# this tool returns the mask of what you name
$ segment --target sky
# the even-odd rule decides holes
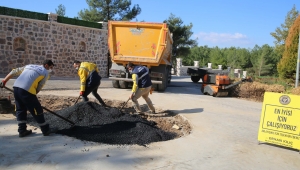
[[[274,47],[274,39],[270,34],[283,24],[288,13],[295,5],[297,10],[300,11],[300,0],[180,0],[131,0],[132,5],[138,4],[141,9],[141,13],[132,21],[158,22],[162,22],[170,17],[170,13],[182,19],[184,25],[193,24],[192,30],[193,34],[190,38],[197,40],[199,46],[203,46],[224,48],[229,47],[249,48],[251,49],[256,45],[261,46],[267,44]],[[85,0],[11,0],[0,0],[0,6],[2,6],[37,12],[46,13],[50,12],[55,13],[55,9],[61,4],[65,6],[66,10],[66,16],[72,18],[78,16],[78,11],[89,8]]]

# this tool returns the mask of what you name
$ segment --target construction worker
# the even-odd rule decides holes
[[[47,136],[52,133],[56,133],[57,128],[50,128],[48,123],[44,119],[43,109],[36,95],[39,93],[50,76],[49,74],[52,70],[54,65],[51,60],[45,60],[42,65],[35,65],[31,64],[21,67],[14,69],[1,81],[0,86],[1,88],[5,87],[6,82],[13,77],[19,76],[15,81],[13,87],[15,101],[16,107],[16,114],[18,126],[19,137],[24,137],[31,134],[33,130],[27,130],[27,124],[26,126],[27,118],[27,110],[30,112],[35,120],[39,125],[44,136]]]
[[[78,75],[80,78],[81,85],[80,86],[80,96],[82,96],[83,100],[84,101],[88,101],[88,97],[87,97],[92,91],[93,96],[100,102],[102,106],[106,107],[106,105],[100,96],[97,92],[98,89],[101,83],[101,76],[99,75],[99,71],[97,65],[93,63],[87,62],[82,62],[75,60],[73,65],[76,70],[78,70]]]
[[[149,70],[147,67],[143,66],[137,66],[135,65],[131,62],[129,62],[127,66],[128,71],[132,74],[133,84],[132,89],[132,93],[129,97],[133,102],[133,106],[138,114],[142,112],[138,102],[137,99],[138,99],[142,96],[146,102],[153,115],[155,113],[155,109],[150,98],[149,99],[149,95],[152,85],[152,83],[149,74]]]

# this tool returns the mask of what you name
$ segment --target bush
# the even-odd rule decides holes
[[[14,16],[17,17],[26,18],[35,19],[39,20],[48,21],[48,14],[46,14],[35,12],[28,11],[24,10],[16,9],[5,7],[0,6],[0,15]]]
[[[102,28],[102,24],[94,22],[92,22],[81,20],[65,17],[59,16],[57,18],[57,22],[62,23],[73,25],[75,25],[94,28],[100,29]]]

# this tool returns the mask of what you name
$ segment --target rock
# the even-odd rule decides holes
[[[175,124],[171,127],[178,130],[181,129],[178,125]]]

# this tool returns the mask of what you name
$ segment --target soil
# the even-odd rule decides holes
[[[38,98],[42,106],[74,122],[76,126],[76,135],[74,135],[69,123],[44,110],[46,120],[50,125],[53,124],[57,127],[59,124],[59,131],[58,133],[84,140],[110,144],[135,144],[144,145],[153,142],[169,140],[185,136],[191,133],[192,129],[188,121],[183,117],[171,111],[158,108],[156,108],[156,114],[151,114],[146,104],[140,106],[144,114],[136,114],[131,101],[127,103],[123,101],[111,100],[104,99],[104,101],[108,107],[103,107],[95,100],[90,102],[93,108],[97,107],[98,111],[104,114],[100,116],[94,115],[93,111],[89,110],[90,114],[84,115],[86,120],[82,120],[82,117],[78,123],[81,112],[78,109],[82,109],[87,113],[87,104],[82,104],[81,100],[77,97],[63,97],[51,95],[38,95]],[[142,129],[135,130],[134,128],[130,128],[130,131],[123,131],[122,135],[112,134],[109,130],[114,131],[115,129],[119,129],[124,126],[141,127]],[[100,137],[95,135],[93,139],[89,137],[77,134],[79,133],[86,133],[99,132],[101,129],[102,133],[101,136],[105,133],[106,137]],[[129,137],[124,137],[118,140],[115,136],[122,136],[126,135],[130,136],[133,133],[138,134],[139,141],[130,139]],[[37,123],[33,120],[32,116],[28,112],[28,124],[38,127]],[[13,112],[12,109],[4,111],[7,113]],[[144,135],[141,131],[146,131],[150,131]],[[123,118],[119,118],[120,113],[122,113]],[[86,127],[88,119],[89,124],[89,128]],[[75,113],[72,118],[70,113]],[[146,138],[142,141],[140,137]],[[98,124],[102,126],[100,130]],[[13,102],[13,97],[10,97]],[[126,122],[122,121],[126,119]],[[111,124],[108,127],[107,124]],[[150,132],[154,130],[156,132]],[[129,140],[123,140],[127,138]],[[134,122],[140,122],[138,123],[133,123]],[[114,138],[113,140],[109,138]]]
[[[284,93],[286,92],[284,86],[275,84],[271,85],[269,85],[257,82],[244,82],[246,83],[242,83],[237,86],[230,88],[229,95],[231,97],[235,97],[252,101],[261,102],[263,102],[264,97],[264,93],[267,92]]]

